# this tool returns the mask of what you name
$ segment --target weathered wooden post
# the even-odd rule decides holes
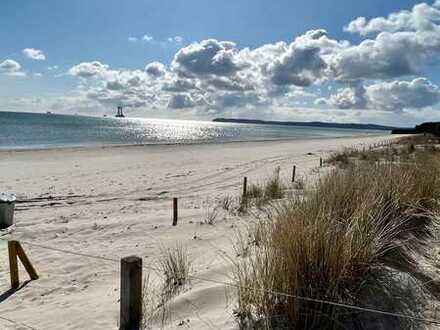
[[[9,262],[10,268],[10,272],[11,286],[14,290],[19,287],[19,280],[18,261],[17,256],[25,268],[31,279],[32,280],[36,280],[39,278],[37,273],[23,249],[21,245],[18,241],[8,241]]]
[[[8,241],[9,264],[10,269],[10,273],[11,289],[15,289],[19,287],[19,276],[18,267],[17,256],[16,241]]]
[[[142,259],[136,256],[132,256],[121,259],[121,273],[120,296],[120,330],[124,330],[139,329],[141,324],[142,314]]]
[[[323,160],[321,156],[320,158],[320,167],[324,166],[323,165]]]
[[[292,176],[292,183],[295,182],[296,169],[296,165],[293,165]]]
[[[175,226],[177,225],[178,217],[178,198],[173,198],[173,221],[172,225]]]
[[[244,177],[243,184],[243,198],[244,200],[247,196],[247,177]]]

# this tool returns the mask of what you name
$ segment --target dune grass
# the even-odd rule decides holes
[[[331,153],[329,157],[324,161],[328,164],[333,165],[343,168],[354,165],[352,163],[361,161],[374,163],[379,162],[407,162],[412,161],[420,155],[422,157],[426,152],[431,153],[435,153],[440,151],[440,138],[429,135],[416,135],[402,138],[378,145],[371,146],[367,149],[351,148],[347,148]]]
[[[278,295],[270,292],[281,292],[296,296],[333,301],[418,316],[423,306],[424,293],[438,296],[434,286],[420,284],[431,279],[419,266],[419,259],[426,255],[429,240],[434,237],[440,194],[440,162],[437,155],[429,152],[421,152],[409,162],[385,161],[373,164],[359,155],[348,154],[349,158],[358,157],[343,169],[338,168],[323,176],[311,190],[305,192],[305,198],[292,198],[279,208],[270,221],[262,222],[251,231],[258,231],[259,242],[250,246],[245,256],[235,261],[234,274],[236,282],[239,286],[236,316],[242,328],[271,329],[287,328],[300,329],[368,329],[372,328],[395,329],[413,329],[422,325],[406,320],[388,316],[369,315],[333,306]]]
[[[162,329],[170,319],[171,312],[169,306],[171,299],[182,290],[189,281],[189,276],[192,266],[192,260],[186,247],[180,243],[178,243],[172,247],[167,249],[162,248],[162,254],[158,262],[158,268],[157,277],[153,276],[148,272],[143,279],[142,302],[142,317],[140,329],[145,330],[152,330],[159,324]]]
[[[188,282],[191,269],[192,265],[192,261],[190,257],[187,249],[181,244],[176,244],[175,246],[164,251],[162,257],[159,261],[159,268],[161,269],[164,280],[163,286],[163,290],[169,297],[176,293]]]
[[[246,213],[248,208],[253,205],[254,205],[259,209],[263,207],[269,203],[273,200],[281,199],[285,197],[285,186],[282,182],[280,178],[280,169],[281,168],[277,167],[274,172],[264,183],[260,184],[256,184],[254,183],[249,186],[246,195],[239,198],[239,213]]]

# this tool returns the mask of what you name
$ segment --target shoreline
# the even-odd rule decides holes
[[[175,142],[165,143],[143,143],[135,144],[137,143],[125,144],[100,144],[78,145],[43,146],[33,147],[28,146],[20,147],[0,147],[0,154],[7,153],[40,151],[89,150],[95,149],[98,150],[106,149],[129,148],[161,147],[168,146],[183,146],[216,145],[220,145],[254,143],[287,142],[317,140],[342,139],[359,139],[371,137],[384,137],[389,136],[392,138],[403,136],[389,133],[387,134],[381,132],[376,134],[373,133],[369,134],[365,134],[341,136],[328,136],[280,138],[255,140],[242,140],[220,141],[216,142],[212,141],[198,142],[185,142],[179,143]]]

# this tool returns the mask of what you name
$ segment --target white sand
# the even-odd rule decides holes
[[[229,281],[231,267],[223,254],[234,256],[231,243],[236,229],[251,221],[250,217],[238,217],[221,210],[215,225],[200,225],[207,211],[207,205],[213,206],[225,195],[239,196],[243,176],[247,176],[250,182],[260,181],[269,176],[276,166],[280,166],[282,178],[289,182],[293,163],[297,164],[299,176],[309,177],[319,164],[319,157],[343,146],[366,145],[392,138],[388,136],[362,137],[273,142],[258,142],[201,145],[112,147],[0,152],[0,191],[15,192],[20,200],[28,202],[17,205],[16,220],[18,225],[12,235],[5,235],[0,238],[24,240],[63,249],[117,259],[134,254],[143,258],[144,265],[156,266],[161,249],[180,242],[188,247],[194,261],[193,274],[210,279]],[[95,260],[43,249],[22,244],[41,277],[8,296],[9,274],[6,242],[0,242],[0,329],[28,329],[22,323],[36,329],[117,329],[119,309],[119,262]],[[236,329],[232,312],[236,303],[233,298],[226,299],[223,285],[193,280],[188,288],[171,302],[171,317],[166,329]],[[177,227],[171,227],[171,197],[179,197],[180,220]],[[27,275],[22,271],[20,279],[27,279]],[[19,322],[14,324],[1,317]],[[177,325],[184,320],[184,326]]]

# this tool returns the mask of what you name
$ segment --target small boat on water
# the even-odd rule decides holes
[[[115,117],[118,118],[123,118],[126,116],[123,113],[123,108],[122,106],[118,106],[117,111],[117,113]]]

